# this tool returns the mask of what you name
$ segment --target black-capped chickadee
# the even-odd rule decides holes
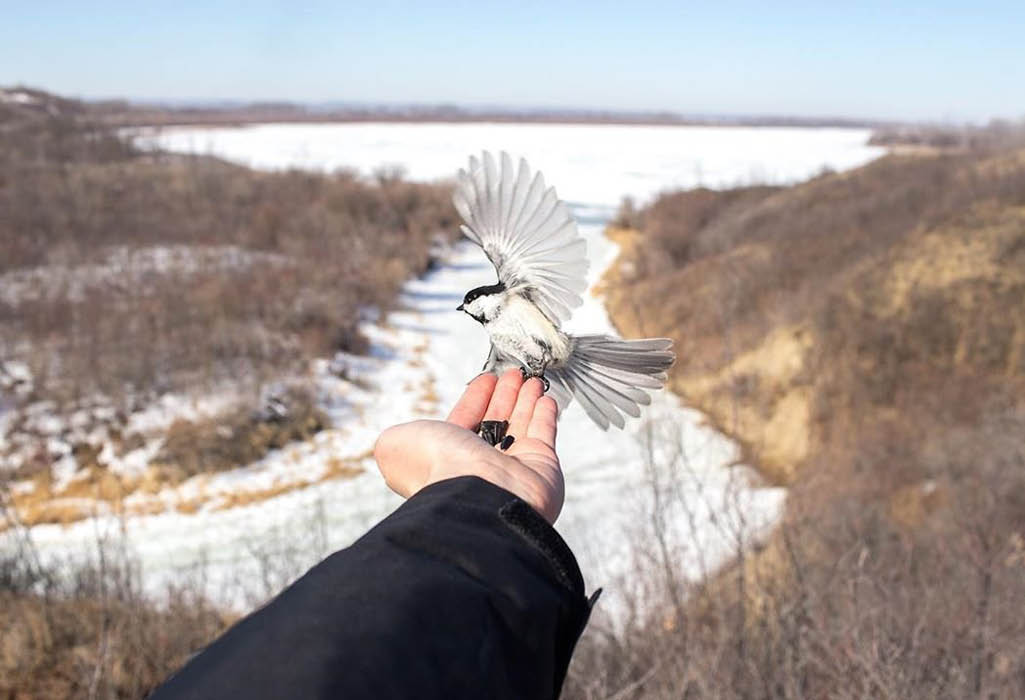
[[[587,413],[602,429],[625,426],[624,414],[639,417],[640,406],[651,403],[647,391],[663,388],[667,370],[675,360],[670,339],[625,340],[607,335],[570,336],[559,328],[582,302],[580,295],[587,287],[586,244],[568,210],[540,173],[533,174],[523,158],[516,169],[507,153],[502,153],[499,162],[487,151],[481,160],[471,156],[468,170],[460,170],[453,202],[466,223],[460,228],[469,239],[481,246],[498,273],[498,283],[469,290],[459,308],[482,324],[491,339],[491,349],[482,371],[499,372],[518,366],[526,377],[539,377],[562,409],[575,397]]]

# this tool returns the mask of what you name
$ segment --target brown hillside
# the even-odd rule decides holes
[[[675,389],[748,447],[753,458],[773,481],[788,482],[822,450],[857,440],[864,421],[893,420],[919,409],[935,414],[937,402],[962,413],[938,418],[944,425],[977,419],[956,388],[964,382],[978,402],[985,395],[1021,395],[1025,363],[1025,151],[996,156],[966,154],[929,157],[889,157],[852,173],[826,176],[788,190],[696,191],[663,196],[638,217],[642,232],[620,232],[626,250],[610,279],[609,297],[616,321],[627,334],[666,334],[676,339],[681,359],[672,378]],[[644,305],[644,299],[666,299],[656,310]],[[633,236],[645,245],[629,245]]]
[[[603,638],[585,637],[573,666],[568,697],[605,697],[593,689],[615,689],[622,698],[732,697],[1017,698],[1025,691],[1025,446],[1025,152],[1008,147],[919,156],[890,156],[850,173],[826,175],[792,188],[668,193],[640,212],[625,211],[615,235],[624,251],[606,281],[610,312],[625,335],[667,335],[676,339],[679,360],[671,375],[672,387],[746,447],[748,459],[771,481],[790,485],[784,521],[763,548],[738,547],[738,561],[704,583],[668,577],[666,600],[645,603],[654,612]],[[655,581],[670,575],[673,563],[667,560],[647,574]]]

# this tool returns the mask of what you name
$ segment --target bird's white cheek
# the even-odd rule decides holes
[[[499,304],[498,300],[488,297],[482,297],[472,302],[468,308],[475,317],[482,318],[486,320],[492,320],[499,315]]]

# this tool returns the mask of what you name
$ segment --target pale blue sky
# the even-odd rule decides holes
[[[183,0],[176,2],[0,2],[0,84],[24,83],[64,93],[92,97],[333,100],[631,109],[667,109],[686,113],[822,115],[960,121],[1025,116],[1025,0],[842,2],[705,1],[701,2],[419,2],[203,2]]]

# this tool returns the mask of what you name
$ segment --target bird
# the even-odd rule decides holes
[[[583,301],[580,295],[587,289],[587,247],[566,204],[559,200],[554,187],[547,187],[542,173],[533,171],[522,157],[515,168],[510,154],[484,152],[480,159],[471,155],[468,167],[459,170],[452,200],[464,222],[460,230],[469,240],[481,247],[497,272],[497,282],[469,290],[458,308],[481,324],[490,338],[490,350],[481,372],[499,373],[518,367],[526,380],[537,376],[562,411],[575,399],[600,429],[625,428],[625,416],[640,417],[641,406],[651,403],[650,391],[663,389],[669,368],[675,360],[671,338],[628,340],[605,334],[571,335],[560,328]],[[489,441],[503,441],[504,431],[500,425]]]

